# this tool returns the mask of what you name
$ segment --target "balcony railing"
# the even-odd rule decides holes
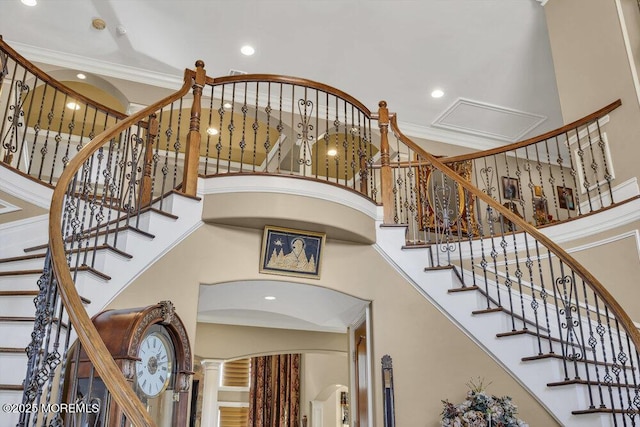
[[[618,202],[612,184],[615,177],[610,156],[606,128],[610,113],[622,104],[618,100],[591,114],[558,129],[524,141],[487,151],[442,159],[445,164],[464,173],[466,178],[488,195],[530,223],[538,227],[588,214]]]
[[[0,36],[0,162],[47,185],[53,186],[66,166],[79,150],[99,133],[126,117],[123,113],[95,102],[51,77],[21,56],[3,41]]]

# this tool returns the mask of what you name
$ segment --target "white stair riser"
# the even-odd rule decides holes
[[[28,247],[32,247],[46,242],[48,233],[48,215],[43,215],[12,223],[0,225],[0,233],[2,233],[2,243],[0,246],[0,258],[6,258],[24,255],[24,249]]]
[[[410,261],[413,264],[419,265],[425,268],[431,267],[430,251],[429,248],[403,248],[402,252]]]
[[[42,269],[44,264],[45,259],[43,258],[38,258],[22,260],[18,260],[9,262],[4,262],[0,263],[0,272],[16,271],[25,270],[33,270]]]
[[[117,234],[109,234],[106,240],[106,243],[124,252],[129,253],[136,251],[131,250],[139,246],[137,245],[143,244],[152,240],[152,239],[146,236],[131,230],[126,230],[118,232]],[[104,237],[99,241],[104,243]]]
[[[0,297],[0,312],[4,316],[21,316],[26,317],[34,315],[35,309],[34,300],[35,296],[28,295],[30,296],[4,296]]]
[[[22,399],[22,391],[18,391],[0,390],[0,404],[17,404],[21,403]],[[5,426],[16,426],[19,420],[19,413],[0,411],[0,425]]]
[[[0,337],[2,337],[2,347],[26,348],[29,344],[31,340],[31,334],[33,330],[33,322],[12,322],[0,321]]]
[[[39,274],[30,274],[26,275],[22,275],[0,276],[0,291],[28,290],[38,290],[38,286],[37,283],[41,275]]]
[[[0,366],[3,366],[0,370],[0,384],[7,384],[16,385],[21,384],[24,379],[26,373],[27,361],[26,353],[0,353]]]

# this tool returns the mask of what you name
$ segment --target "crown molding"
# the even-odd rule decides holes
[[[503,146],[505,142],[489,138],[485,138],[463,133],[430,127],[418,125],[406,122],[398,122],[398,128],[405,135],[453,145],[461,146],[478,150],[487,150]]]
[[[99,75],[111,77],[139,83],[151,85],[176,90],[183,86],[183,79],[181,75],[174,75],[155,72],[151,70],[142,69],[115,63],[93,59],[76,55],[53,50],[41,48],[11,40],[6,40],[12,47],[30,61],[79,70]]]

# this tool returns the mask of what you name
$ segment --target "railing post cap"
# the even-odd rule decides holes
[[[387,102],[385,100],[381,100],[378,105],[379,105],[380,108],[386,108],[387,106]]]
[[[204,68],[205,66],[205,64],[203,60],[198,60],[195,62],[195,66],[198,68]]]

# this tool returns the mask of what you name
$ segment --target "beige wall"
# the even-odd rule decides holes
[[[640,221],[632,223],[584,238],[564,243],[560,245],[566,250],[580,263],[584,266],[588,266],[590,272],[602,283],[634,321],[640,322],[640,286],[637,280],[640,275],[640,238],[638,234],[640,227]]]
[[[226,325],[206,323],[198,323],[196,335],[198,339],[195,344],[195,354],[205,359],[218,359],[227,360],[269,354],[322,351],[337,352],[346,352],[348,348],[347,334],[304,331],[231,325]]]
[[[328,390],[335,392],[336,388],[331,386],[339,385],[348,386],[349,382],[348,357],[346,352],[336,353],[309,353],[303,354],[302,365],[301,392],[301,415],[307,415],[311,421],[312,416],[311,405],[311,401],[316,400],[325,400],[329,397]],[[336,425],[326,421],[336,417],[336,408],[330,400],[326,406],[325,411],[334,410],[324,414],[324,425]]]
[[[8,223],[14,221],[20,220],[46,214],[48,210],[31,204],[12,196],[7,193],[0,191],[0,200],[4,201],[20,208],[20,210],[3,214],[0,214],[0,224]],[[43,236],[43,244],[45,239]]]
[[[380,360],[385,353],[393,356],[397,424],[404,426],[437,426],[442,406],[441,400],[462,401],[467,390],[465,384],[471,379],[480,376],[493,383],[489,392],[499,395],[511,395],[520,408],[520,416],[534,426],[551,426],[556,424],[544,409],[498,365],[413,288],[370,246],[328,239],[325,250],[322,279],[308,283],[340,291],[372,302],[373,384],[376,425],[381,424]],[[201,336],[197,334],[196,311],[199,285],[267,278],[258,272],[262,230],[210,225],[204,225],[167,254],[149,270],[145,272],[113,302],[112,307],[117,308],[151,304],[164,299],[172,299],[197,349],[202,349]]]
[[[610,114],[612,120],[607,129],[616,179],[614,185],[639,175],[638,160],[640,156],[640,109],[632,75],[630,63],[625,47],[615,0],[554,0],[548,2],[545,9],[563,116],[565,123],[578,119],[618,99],[622,99],[622,106]],[[635,0],[620,0],[626,12],[627,27],[632,31],[633,51],[637,56],[638,48],[638,8]]]

